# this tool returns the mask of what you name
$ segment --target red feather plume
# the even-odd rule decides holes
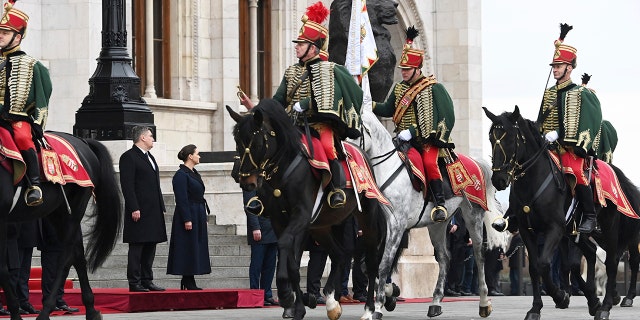
[[[312,21],[320,24],[324,22],[328,16],[330,12],[328,8],[320,1],[319,1],[308,7],[306,11],[306,15],[308,19]]]

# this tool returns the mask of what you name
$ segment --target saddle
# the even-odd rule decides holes
[[[594,193],[594,203],[603,207],[607,206],[606,200],[610,201],[617,207],[617,211],[631,218],[640,219],[640,217],[634,210],[630,204],[619,183],[617,176],[609,164],[601,160],[596,159],[592,168],[590,184]],[[572,173],[568,172],[562,168],[559,157],[555,152],[548,151],[551,158],[559,170],[562,170],[563,173],[572,175]],[[572,189],[574,186],[566,182]]]
[[[459,196],[464,194],[470,201],[479,205],[485,210],[487,210],[486,181],[484,174],[476,161],[468,156],[451,152],[452,158],[450,162],[445,161],[444,157],[438,157],[438,164],[445,186],[445,197],[448,199],[454,196]],[[405,168],[409,175],[415,190],[422,193],[425,198],[428,193],[428,184],[421,156],[418,150],[406,143],[405,146],[398,148],[398,156],[402,159],[405,164]]]
[[[42,148],[38,151],[41,170],[41,179],[63,185],[67,183],[74,183],[84,187],[93,187],[93,184],[86,170],[81,163],[76,151],[71,144],[60,136],[50,132],[45,132],[44,137],[47,144],[47,148]],[[15,143],[11,134],[6,128],[0,126],[0,155],[12,161],[0,161],[0,163],[4,169],[13,174],[13,181],[14,185],[18,185],[26,173],[26,166],[21,154]]]
[[[346,185],[347,189],[355,189],[356,193],[364,192],[364,194],[367,198],[376,199],[383,204],[389,205],[390,203],[379,189],[365,156],[360,149],[352,144],[340,141],[344,152],[344,159],[339,159],[343,167],[345,174],[347,183]],[[321,178],[323,187],[326,187],[331,179],[331,172],[329,166],[328,158],[319,139],[313,136],[309,139],[301,134],[301,140],[303,147],[303,152],[305,153],[310,164],[315,170],[314,174]],[[309,140],[311,140],[312,146],[309,145]],[[313,153],[311,152],[312,147]]]

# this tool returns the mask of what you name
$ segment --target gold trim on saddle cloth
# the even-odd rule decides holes
[[[447,173],[448,173],[453,191],[457,194],[459,191],[464,189],[468,186],[474,184],[473,180],[464,166],[460,160],[457,160],[454,162],[446,165]]]
[[[54,150],[42,148],[41,152],[42,164],[45,177],[47,180],[53,183],[58,183],[62,185],[66,184],[65,180],[63,177],[59,160],[58,155]]]

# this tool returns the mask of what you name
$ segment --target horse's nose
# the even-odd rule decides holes
[[[496,189],[500,191],[505,190],[508,185],[507,180],[504,176],[498,173],[494,173],[491,179],[492,183]]]

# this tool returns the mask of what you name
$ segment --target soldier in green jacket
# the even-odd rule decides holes
[[[593,194],[585,170],[585,158],[593,154],[593,144],[600,129],[602,118],[600,103],[596,95],[586,87],[573,83],[571,76],[572,71],[576,68],[577,49],[563,43],[565,35],[573,28],[565,24],[561,24],[561,31],[560,38],[555,41],[555,52],[551,64],[556,84],[545,91],[537,122],[540,126],[541,132],[550,143],[557,142],[558,146],[557,151],[561,159],[564,173],[575,178],[575,193],[582,210],[582,220],[577,231],[586,234],[593,232],[596,224],[596,219]]]
[[[0,24],[0,63],[1,67],[0,72],[0,109],[1,125],[8,125],[11,129],[13,137],[26,165],[26,181],[28,185],[24,197],[27,205],[36,206],[42,204],[42,192],[39,187],[40,181],[40,171],[35,146],[33,139],[32,130],[41,136],[46,123],[49,99],[52,91],[52,86],[48,70],[38,61],[21,50],[20,45],[27,27],[28,16],[23,12],[13,7],[13,0],[5,4],[4,11]]]
[[[431,213],[432,221],[439,222],[446,220],[447,214],[441,176],[437,161],[442,148],[455,148],[449,136],[455,122],[454,108],[452,100],[444,86],[436,81],[434,76],[425,77],[421,71],[424,58],[424,51],[412,48],[413,39],[418,35],[418,31],[413,27],[409,27],[406,32],[407,38],[399,66],[401,70],[403,81],[395,84],[385,103],[373,102],[373,112],[377,115],[385,117],[392,117],[396,127],[397,138],[402,141],[409,141],[421,154],[428,184],[436,204]]]

